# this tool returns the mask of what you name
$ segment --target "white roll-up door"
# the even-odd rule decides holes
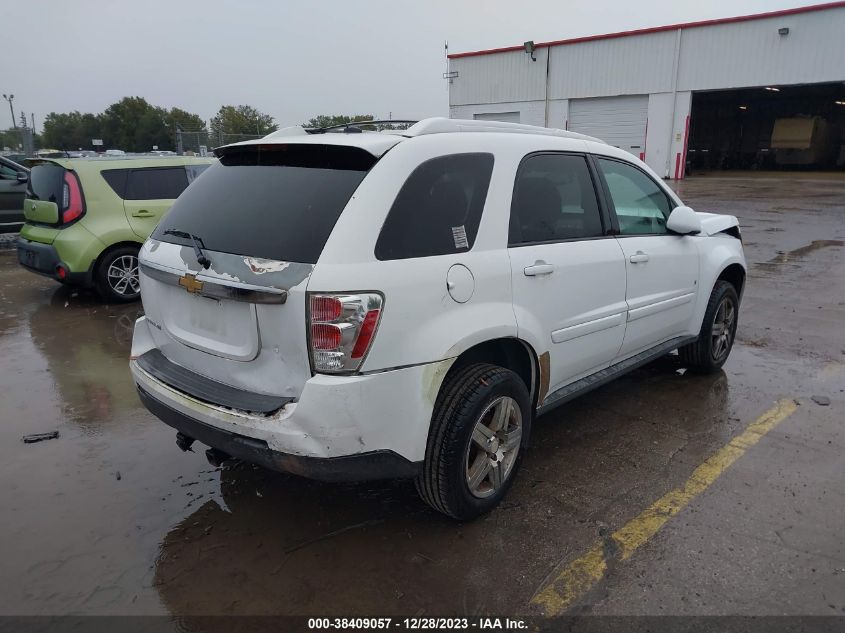
[[[473,114],[473,120],[497,121],[499,122],[520,123],[520,112],[516,111],[517,112],[504,112],[482,113]]]
[[[646,127],[648,112],[648,95],[643,95],[624,96],[581,99],[571,99],[569,106],[569,130],[596,137],[612,145],[628,151],[636,156],[641,157],[645,150]]]

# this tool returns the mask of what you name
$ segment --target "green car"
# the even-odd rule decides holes
[[[90,158],[46,159],[33,161],[24,208],[26,222],[21,230],[17,245],[18,261],[23,267],[66,284],[93,287],[105,300],[119,302],[136,300],[140,294],[137,253],[140,247],[175,200],[215,159],[196,157],[128,157],[124,158]]]

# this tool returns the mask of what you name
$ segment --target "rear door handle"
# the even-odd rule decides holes
[[[637,251],[636,253],[630,256],[629,261],[632,263],[644,263],[649,261],[649,255],[641,251]]]
[[[554,265],[545,262],[541,260],[537,260],[533,265],[524,268],[524,274],[527,276],[537,276],[550,274],[554,272]]]
[[[154,217],[154,213],[148,210],[143,209],[133,212],[132,215],[134,217],[146,218],[149,217]]]

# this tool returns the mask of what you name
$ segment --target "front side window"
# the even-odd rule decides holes
[[[620,161],[598,158],[597,161],[607,184],[610,196],[619,224],[620,234],[625,235],[652,234],[667,234],[666,223],[673,206],[661,187],[643,172],[636,168]]]
[[[126,200],[155,200],[176,199],[187,187],[188,181],[185,169],[181,167],[165,168],[133,169],[129,174],[126,189]]]
[[[509,227],[509,245],[514,245],[588,238],[602,236],[604,232],[595,191],[585,156],[562,154],[539,154],[527,157],[520,166],[516,178]]]
[[[466,252],[472,248],[480,223],[494,163],[493,155],[485,153],[466,153],[439,157],[426,161],[414,170],[402,187],[388,214],[376,244],[375,254],[378,260],[404,259]]]
[[[17,179],[18,171],[5,164],[0,163],[0,177],[7,179]]]

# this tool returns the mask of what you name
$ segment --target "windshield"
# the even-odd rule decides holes
[[[153,239],[192,246],[191,240],[180,235],[194,234],[206,250],[284,261],[315,264],[337,220],[350,198],[376,160],[372,155],[358,148],[326,145],[248,145],[224,156],[186,189],[152,234]]]

